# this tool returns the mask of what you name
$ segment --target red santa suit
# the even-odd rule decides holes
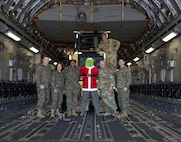
[[[82,90],[85,91],[96,91],[97,89],[97,83],[96,79],[98,76],[98,68],[94,67],[96,66],[89,67],[85,66],[81,68],[79,74],[80,77],[83,76]]]

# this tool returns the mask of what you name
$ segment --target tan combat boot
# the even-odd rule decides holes
[[[121,113],[120,116],[121,117],[128,117],[128,115],[127,111],[123,111],[122,115]]]
[[[42,114],[42,110],[40,109],[38,109],[37,116],[37,117],[42,118],[46,117],[45,116],[45,115]]]
[[[63,114],[61,113],[60,113],[59,109],[56,109],[55,115],[56,113],[57,116],[61,116]]]
[[[72,115],[74,116],[78,116],[78,115],[75,110],[76,109],[72,109]]]
[[[51,117],[55,117],[55,109],[51,109]]]
[[[43,109],[41,110],[43,115],[46,116],[48,116],[48,114],[45,109]]]
[[[67,116],[71,116],[72,114],[71,110],[68,110],[68,112]]]

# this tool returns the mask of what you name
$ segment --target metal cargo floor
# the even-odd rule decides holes
[[[46,117],[40,120],[34,115],[35,111],[31,108],[17,112],[7,116],[2,117],[0,120],[0,141],[13,141],[44,142],[59,142],[57,141],[66,142],[71,142],[69,141],[78,142],[90,141],[97,142],[168,142],[181,142],[181,117],[156,109],[151,108],[147,106],[138,104],[132,100],[130,101],[129,116],[130,117],[119,119],[112,116],[107,116],[101,115],[96,117],[93,112],[87,112],[84,117],[80,116],[76,117],[65,117],[61,118],[55,117],[56,118]]]

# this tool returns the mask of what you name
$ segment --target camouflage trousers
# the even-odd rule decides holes
[[[37,103],[37,107],[38,109],[42,109],[44,106],[46,108],[48,105],[50,98],[50,92],[49,88],[46,88],[42,89],[37,89],[37,94],[38,98]]]
[[[101,89],[101,95],[102,101],[108,111],[112,113],[116,113],[117,107],[115,100],[114,92],[112,91],[107,90],[103,89]]]
[[[123,89],[119,89],[118,87],[117,91],[118,95],[117,98],[118,96],[118,102],[119,106],[122,111],[127,111],[128,110],[129,100],[129,91],[130,93],[129,88],[127,91],[123,91]]]
[[[81,108],[81,113],[84,113],[86,111],[86,107],[90,97],[91,97],[93,104],[95,112],[96,113],[98,114],[100,109],[100,105],[98,93],[97,91],[83,91],[82,97],[81,100],[81,104],[80,108],[81,106],[80,110]]]
[[[51,98],[52,99],[51,102],[51,108],[54,109],[61,109],[61,105],[63,100],[63,91],[60,91],[56,93],[52,91]]]
[[[65,89],[66,101],[67,111],[69,111],[74,108],[75,108],[78,102],[78,95],[80,91],[80,88],[67,88]]]
[[[112,54],[106,57],[106,66],[112,70],[113,71],[117,70],[117,56],[116,55],[112,55]]]

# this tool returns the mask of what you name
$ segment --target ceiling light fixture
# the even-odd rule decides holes
[[[56,65],[59,63],[55,62],[52,64]]]
[[[74,34],[80,34],[80,31],[73,31]]]
[[[150,47],[150,48],[145,51],[145,52],[149,54],[150,53],[154,51],[155,49],[152,47]]]
[[[34,47],[30,47],[29,49],[35,53],[38,53],[40,51]]]
[[[74,54],[82,54],[82,52],[76,51],[75,50]]]
[[[132,60],[136,62],[139,60],[139,57],[136,57]]]
[[[4,34],[16,41],[20,41],[22,39],[10,31],[8,31]]]
[[[109,31],[105,31],[105,33],[110,34],[112,32],[108,30]]]
[[[133,64],[130,62],[128,62],[127,65],[130,66]]]
[[[172,31],[172,32],[163,38],[162,37],[162,41],[167,42],[172,39],[178,35],[178,33]]]

